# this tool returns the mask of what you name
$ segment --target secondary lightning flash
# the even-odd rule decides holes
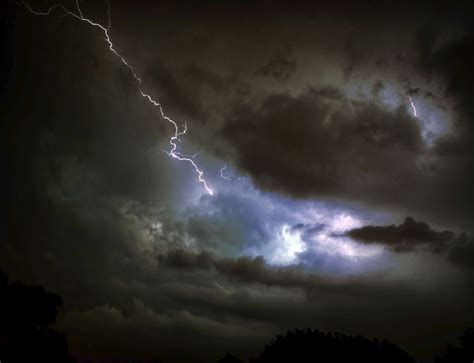
[[[229,181],[233,180],[230,178],[225,176],[224,173],[224,172],[227,168],[227,167],[225,164],[224,167],[223,166],[220,170],[220,177],[225,180]]]
[[[42,16],[49,16],[55,9],[59,9],[63,11],[65,16],[69,15],[98,29],[103,32],[110,51],[114,53],[129,70],[137,83],[137,88],[142,96],[149,101],[153,106],[157,107],[160,113],[161,117],[171,124],[174,129],[174,133],[169,142],[171,146],[167,154],[171,157],[180,161],[189,163],[194,169],[198,177],[199,182],[202,183],[208,194],[213,195],[213,191],[208,185],[203,176],[203,172],[194,161],[191,157],[186,156],[177,151],[177,146],[176,142],[180,142],[180,136],[184,135],[187,131],[187,124],[184,125],[184,129],[180,132],[178,125],[175,121],[165,114],[162,105],[142,89],[142,79],[136,73],[132,65],[115,49],[109,34],[111,26],[111,9],[109,1],[107,0],[108,23],[106,27],[84,16],[78,0],[76,0],[76,8],[77,12],[69,10],[62,4],[56,4],[52,6],[46,11],[42,12],[33,10],[29,4],[24,1],[17,3],[26,7],[32,14]]]
[[[413,111],[413,115],[416,117],[418,117],[417,115],[417,111],[416,106],[411,96],[409,96],[410,104]]]

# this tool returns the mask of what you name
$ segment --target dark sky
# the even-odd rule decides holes
[[[140,93],[130,71],[109,48],[100,29],[57,10],[46,16],[33,15],[24,5],[2,4],[1,154],[1,195],[0,266],[13,277],[44,286],[65,298],[58,326],[68,332],[72,351],[84,356],[143,358],[161,356],[166,362],[215,359],[230,350],[243,358],[260,350],[270,337],[289,328],[316,328],[389,339],[418,357],[429,356],[460,329],[474,325],[474,102],[474,10],[471,2],[320,1],[112,1],[110,36],[115,47],[143,81],[142,86],[181,128],[187,122],[187,132],[177,144],[180,155],[191,155],[214,195],[209,195],[191,165],[168,156],[174,129]],[[107,25],[107,2],[83,0],[81,5],[84,16]],[[31,9],[44,12],[55,2],[30,0]],[[77,14],[74,1],[64,0],[63,5]]]

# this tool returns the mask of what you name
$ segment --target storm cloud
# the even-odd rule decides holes
[[[446,244],[454,239],[455,234],[450,231],[433,231],[428,224],[424,222],[417,222],[411,217],[407,217],[403,223],[397,226],[393,225],[387,226],[366,226],[348,231],[347,235],[356,240],[365,243],[380,243],[385,245],[396,252],[405,252],[412,251],[420,246],[424,246],[436,252],[442,251],[447,248]]]
[[[178,144],[180,153],[193,157],[215,194],[207,195],[193,168],[168,156],[169,138],[175,130],[138,91],[128,69],[110,52],[101,32],[57,11],[49,17],[37,17],[15,4],[1,4],[5,43],[0,105],[0,198],[0,265],[13,278],[40,285],[62,296],[64,303],[57,325],[69,334],[71,350],[81,356],[144,359],[158,356],[168,362],[211,361],[231,350],[245,359],[260,349],[273,335],[290,328],[314,328],[390,339],[417,356],[430,356],[447,336],[473,323],[473,146],[473,60],[472,3],[355,2],[345,3],[176,1],[133,3],[119,0],[111,2],[112,26],[110,31],[115,45],[143,79],[142,87],[162,102],[165,112],[187,131]],[[83,1],[84,11],[98,21],[106,21],[106,3]],[[32,6],[41,10],[44,4],[32,1]]]
[[[299,96],[273,95],[264,100],[258,110],[242,109],[234,113],[234,118],[224,127],[224,136],[237,148],[237,164],[251,174],[258,185],[264,188],[300,197],[329,195],[353,198],[357,195],[362,195],[369,200],[404,197],[402,191],[418,179],[416,157],[423,147],[417,124],[404,108],[392,112],[383,110],[374,104],[347,101],[336,89],[323,89],[311,89]]]

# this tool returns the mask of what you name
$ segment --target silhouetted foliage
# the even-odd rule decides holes
[[[242,363],[242,361],[240,359],[229,353],[227,353],[224,357],[219,360],[218,363]]]
[[[32,362],[60,363],[73,361],[69,356],[66,335],[49,327],[56,321],[58,309],[62,304],[62,300],[59,296],[49,292],[40,287],[32,286],[26,286],[19,282],[8,283],[8,277],[0,271],[0,359],[1,363]]]
[[[460,363],[472,363],[474,360],[474,329],[466,329],[459,337],[459,346],[447,345],[445,348],[444,352],[439,356],[434,359],[435,363],[449,363],[453,362]]]
[[[336,363],[340,362],[389,363],[413,363],[414,359],[409,356],[406,352],[394,345],[386,341],[370,340],[366,338],[359,336],[354,337],[338,333],[324,333],[317,330],[296,330],[294,331],[288,331],[285,336],[279,335],[269,344],[258,358],[249,360],[252,363],[278,363],[282,362],[289,363],[323,363],[327,362]]]

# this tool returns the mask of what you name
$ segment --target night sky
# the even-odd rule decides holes
[[[5,2],[1,7],[2,41],[0,105],[0,267],[16,279],[40,285],[60,295],[64,301],[56,326],[68,334],[71,352],[84,357],[162,358],[166,362],[211,361],[230,351],[245,359],[259,351],[270,338],[291,328],[314,328],[389,339],[416,357],[429,357],[463,328],[474,325],[474,7],[470,1],[314,1],[111,1],[110,39],[119,56],[110,51],[102,30],[57,9],[47,16],[34,15],[25,5]],[[107,27],[107,2],[86,0],[80,2],[83,16]],[[174,127],[147,98],[141,96],[136,79],[120,57],[124,58],[142,80],[141,89],[162,105],[165,114],[178,124],[178,133],[188,128],[172,150]],[[45,12],[55,1],[30,0],[32,10]],[[208,192],[191,163],[172,156],[192,159],[212,193]],[[78,14],[75,1],[63,0],[64,7]]]

